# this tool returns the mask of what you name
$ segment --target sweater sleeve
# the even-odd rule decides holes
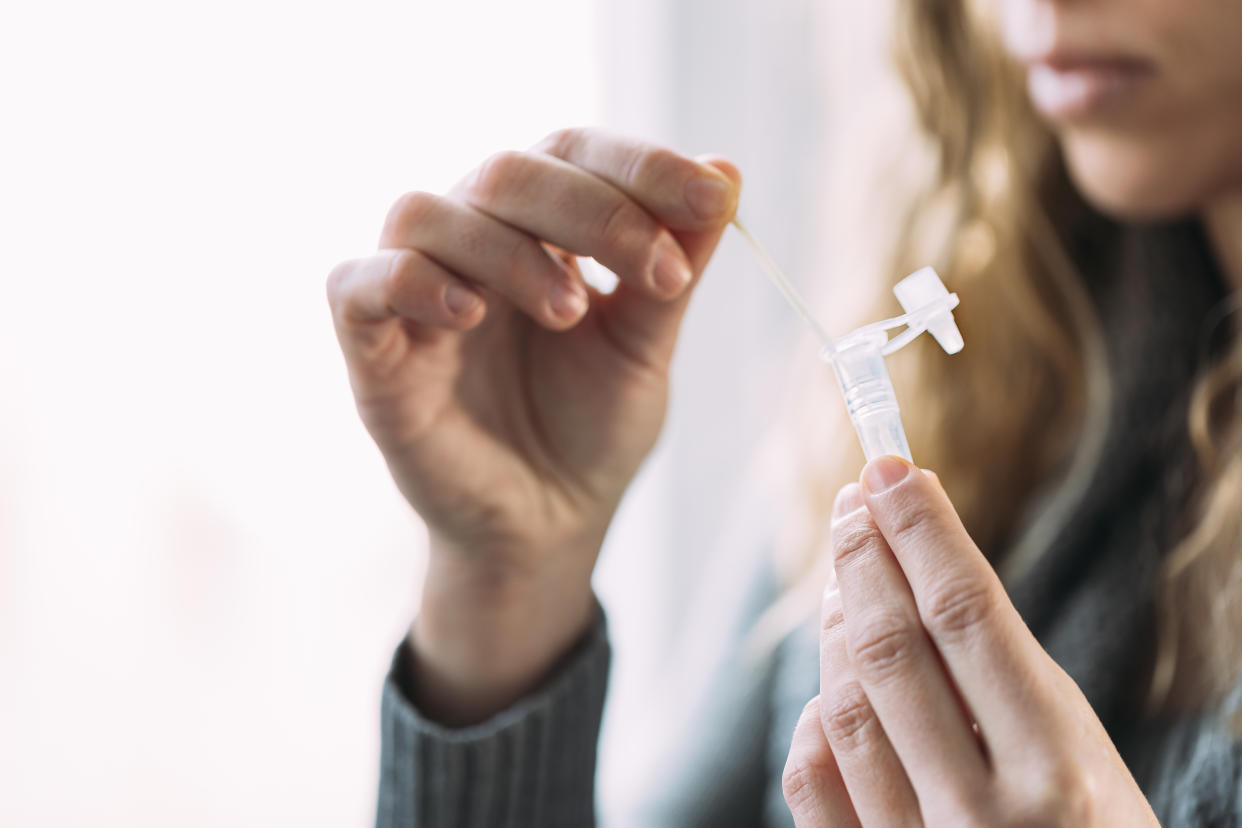
[[[1161,824],[1170,828],[1214,828],[1218,826],[1242,826],[1242,682],[1218,708],[1175,719],[1163,718],[1137,734],[1133,755],[1140,757],[1132,769],[1148,797]]]
[[[555,826],[587,826],[595,824],[595,772],[597,744],[611,657],[603,611],[598,612],[594,625],[541,689],[483,723],[458,730],[443,727],[425,718],[409,699],[409,675],[412,668],[405,642],[398,649],[384,686],[381,707],[381,755],[376,828],[446,828]]]
[[[1157,781],[1148,794],[1162,825],[1172,828],[1208,828],[1212,826],[1242,826],[1242,742],[1236,733],[1235,726],[1222,726],[1218,723],[1189,722],[1179,727],[1171,747],[1162,758],[1163,767]]]

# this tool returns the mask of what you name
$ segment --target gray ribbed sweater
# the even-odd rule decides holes
[[[1208,326],[1225,293],[1198,227],[1184,224],[1128,233],[1119,245],[1077,251],[1088,273],[1116,274],[1091,283],[1107,334],[1115,390],[1112,426],[1090,491],[1030,569],[1008,587],[1013,600],[1043,645],[1082,687],[1166,826],[1242,826],[1242,749],[1223,720],[1242,702],[1242,689],[1218,711],[1176,720],[1144,718],[1134,694],[1147,668],[1152,614],[1152,584],[1161,557],[1177,534],[1195,470],[1184,427],[1188,389],[1207,352]],[[610,656],[603,615],[541,690],[483,724],[460,730],[448,730],[422,717],[406,693],[410,661],[399,647],[383,692],[381,773],[377,826],[430,828],[583,826],[593,824],[595,756]],[[813,629],[794,633],[759,670],[725,662],[719,670],[721,693],[688,712],[709,725],[690,729],[703,743],[687,746],[688,765],[663,794],[654,793],[642,826],[784,826],[792,824],[780,794],[780,773],[796,719],[805,701],[817,692],[819,658]],[[776,591],[770,574],[756,577],[747,614],[760,610]],[[733,625],[744,631],[749,618]]]

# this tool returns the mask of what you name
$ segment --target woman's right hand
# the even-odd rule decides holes
[[[582,634],[594,613],[589,577],[609,522],[628,483],[657,438],[666,409],[668,366],[689,293],[736,209],[740,179],[735,167],[721,160],[694,161],[663,149],[589,129],[556,132],[528,152],[505,152],[491,157],[444,196],[414,193],[401,197],[389,212],[376,255],[339,265],[328,278],[328,295],[360,415],[383,454],[399,488],[429,526],[431,553],[420,613],[410,636],[417,662],[415,693],[426,713],[453,725],[479,720],[529,691]],[[585,285],[574,256],[594,257],[619,277],[618,288],[606,296]]]

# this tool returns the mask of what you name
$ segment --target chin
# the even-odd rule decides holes
[[[1123,141],[1063,136],[1061,142],[1071,179],[1082,196],[1095,208],[1120,222],[1146,222],[1170,220],[1190,215],[1202,207],[1206,197],[1187,158],[1170,158],[1152,148]]]

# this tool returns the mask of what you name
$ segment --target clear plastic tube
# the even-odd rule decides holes
[[[888,338],[884,331],[862,331],[837,341],[835,354],[825,356],[835,370],[851,421],[854,426],[867,461],[882,455],[895,455],[913,462],[901,419],[895,393],[885,361],[883,350]]]
[[[899,282],[893,290],[906,315],[864,326],[836,340],[831,339],[810,311],[808,306],[755,238],[736,218],[734,224],[752,248],[761,264],[788,302],[806,320],[823,344],[820,356],[834,368],[849,415],[868,461],[883,455],[895,455],[913,463],[885,357],[903,347],[928,330],[947,353],[958,353],[964,344],[952,313],[958,302],[958,295],[949,293],[933,268],[922,268]],[[888,330],[902,327],[906,330],[889,340]]]

